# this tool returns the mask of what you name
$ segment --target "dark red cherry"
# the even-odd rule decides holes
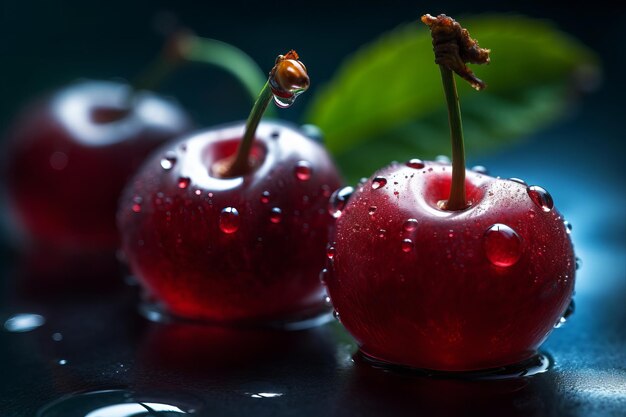
[[[184,111],[171,101],[146,92],[132,94],[129,86],[121,83],[100,81],[81,81],[64,88],[25,109],[9,133],[7,153],[7,183],[10,203],[21,224],[34,239],[48,244],[79,248],[114,248],[119,241],[115,223],[115,214],[120,194],[126,182],[148,153],[164,142],[189,130],[190,122]]]
[[[327,238],[334,219],[327,210],[330,191],[340,186],[340,178],[330,158],[322,146],[292,127],[283,124],[263,122],[258,126],[250,154],[251,166],[243,175],[224,177],[218,173],[220,163],[231,158],[236,152],[244,131],[244,124],[240,123],[198,133],[159,150],[142,167],[123,195],[118,216],[124,249],[133,270],[149,293],[163,304],[166,310],[177,316],[216,322],[252,322],[291,319],[316,314],[323,310],[323,289],[318,276],[325,259]]]
[[[325,277],[330,296],[343,324],[359,342],[364,353],[379,360],[419,368],[459,371],[499,367],[528,359],[545,339],[567,309],[573,291],[576,262],[567,228],[548,193],[540,187],[530,187],[514,181],[493,178],[473,171],[466,171],[467,208],[463,210],[444,210],[441,203],[449,197],[451,183],[451,165],[425,161],[423,168],[415,169],[412,163],[391,165],[378,171],[352,195],[337,221],[329,272]],[[535,195],[540,189],[541,197]]]

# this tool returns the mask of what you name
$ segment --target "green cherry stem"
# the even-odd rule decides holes
[[[257,98],[257,93],[265,82],[265,76],[263,72],[253,59],[237,47],[218,40],[200,37],[185,31],[181,31],[172,35],[165,45],[162,51],[133,84],[133,91],[153,90],[159,85],[171,74],[181,66],[188,63],[195,63],[208,64],[219,68],[234,77],[245,89],[253,102]]]
[[[243,137],[239,144],[235,158],[230,166],[222,175],[232,177],[242,175],[250,169],[250,162],[249,157],[256,131],[261,119],[267,108],[273,96],[273,93],[268,80],[263,87],[251,111],[247,120]]]
[[[241,50],[234,46],[218,40],[193,36],[188,37],[188,43],[183,50],[183,58],[188,61],[210,64],[222,69],[233,76],[245,89],[253,102],[257,98],[257,94],[264,84],[266,79],[266,75],[251,57]]]
[[[446,207],[447,210],[462,210],[467,207],[467,203],[465,183],[465,158],[464,141],[460,106],[456,84],[453,71],[443,65],[439,65],[447,106],[450,129],[452,150],[452,180],[450,192]]]
[[[217,162],[213,168],[213,172],[220,177],[234,177],[244,175],[254,168],[257,161],[251,159],[251,152],[258,126],[271,100],[275,97],[286,106],[291,105],[297,96],[308,89],[310,82],[306,68],[300,61],[297,53],[291,49],[287,54],[278,56],[266,82],[263,86],[247,119],[243,136],[237,149],[235,156]]]
[[[467,67],[466,63],[482,64],[489,63],[489,56],[490,50],[481,48],[475,40],[471,38],[468,31],[462,28],[460,24],[448,16],[441,14],[435,17],[427,14],[421,17],[421,21],[430,28],[435,59],[435,63],[439,65],[449,119],[452,150],[452,179],[449,197],[445,204],[444,209],[454,211],[465,210],[468,206],[465,183],[465,155],[462,122],[459,100],[454,73],[466,80],[477,90],[485,89],[485,83],[474,75],[472,71]]]

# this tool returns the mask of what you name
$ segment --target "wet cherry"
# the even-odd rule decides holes
[[[332,302],[344,325],[357,340],[364,354],[380,361],[411,367],[445,371],[463,371],[502,367],[525,360],[532,356],[567,310],[574,289],[575,258],[567,227],[546,190],[519,181],[488,177],[483,169],[465,170],[462,140],[454,80],[450,69],[442,65],[442,75],[449,105],[453,139],[453,163],[443,158],[433,162],[412,159],[404,164],[393,164],[379,170],[340,205],[332,247],[324,279]],[[464,34],[457,23],[444,16],[423,18],[432,27],[437,63],[446,64],[445,54],[459,49],[441,46],[439,39],[455,39],[454,33]],[[457,69],[479,89],[484,85],[466,67]],[[465,33],[464,45],[475,42]],[[479,58],[485,51],[474,45]],[[373,216],[370,207],[377,207]]]
[[[97,81],[84,81],[75,83],[56,92],[25,109],[10,132],[8,140],[6,181],[13,210],[28,233],[38,241],[67,247],[114,248],[118,245],[118,235],[115,224],[115,213],[121,191],[131,175],[149,153],[164,142],[190,130],[190,122],[185,112],[176,103],[147,92],[131,93],[131,87],[122,83]]]
[[[290,73],[279,80],[287,86],[281,91],[281,83],[267,82],[246,124],[239,123],[194,134],[157,152],[144,165],[124,192],[118,215],[120,229],[123,233],[123,247],[133,270],[149,294],[161,303],[164,309],[175,316],[222,323],[291,321],[316,315],[325,310],[324,293],[318,274],[324,263],[327,239],[333,219],[327,209],[330,192],[340,186],[340,178],[329,156],[321,145],[293,126],[274,122],[259,122],[265,107],[278,92],[283,102],[292,101],[308,84],[308,79],[292,72],[298,69],[304,71],[295,52],[278,58],[273,74],[283,75],[285,67]],[[132,209],[137,196],[142,199],[142,209],[139,213]],[[186,187],[179,187],[181,178],[185,178]]]

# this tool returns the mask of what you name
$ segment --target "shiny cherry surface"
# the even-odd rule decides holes
[[[574,288],[575,260],[572,245],[563,220],[545,190],[467,170],[466,188],[470,207],[461,211],[447,211],[441,208],[450,191],[451,168],[449,164],[433,162],[405,164],[394,164],[378,171],[352,195],[337,221],[335,234],[330,243],[332,254],[325,280],[333,304],[342,322],[357,340],[364,353],[378,360],[411,367],[447,371],[463,371],[493,368],[516,363],[529,358],[546,338],[567,308]]]
[[[25,109],[9,133],[7,153],[7,182],[10,203],[21,224],[34,239],[51,244],[79,248],[115,247],[119,241],[115,223],[115,215],[120,194],[126,182],[150,151],[164,142],[188,131],[191,125],[184,111],[175,103],[148,93],[140,92],[131,97],[129,85],[100,81],[82,81],[66,87]]]
[[[161,302],[167,311],[177,316],[215,322],[254,322],[289,319],[319,312],[322,307],[323,288],[317,277],[325,259],[325,247],[333,220],[327,210],[329,195],[340,183],[339,175],[324,148],[293,128],[282,124],[262,122],[258,128],[251,156],[256,162],[253,169],[243,176],[222,178],[215,174],[216,163],[234,155],[245,126],[240,123],[198,133],[159,150],[147,161],[126,190],[121,202],[118,218],[124,248],[132,269],[152,297]]]

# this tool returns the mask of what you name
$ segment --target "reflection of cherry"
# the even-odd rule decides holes
[[[568,306],[574,286],[575,263],[572,245],[562,218],[554,207],[551,196],[540,187],[529,187],[518,180],[504,180],[465,170],[460,120],[453,75],[450,69],[442,64],[442,74],[449,104],[453,139],[453,164],[414,160],[380,169],[350,197],[337,222],[336,232],[328,252],[331,267],[325,278],[332,301],[343,323],[360,344],[363,352],[379,360],[419,368],[449,371],[460,371],[499,367],[528,359],[545,339]],[[431,26],[438,63],[441,51],[458,50],[453,48],[439,49],[441,32],[445,39],[453,39],[448,31],[462,32],[457,23],[444,16],[434,17],[423,18]]]
[[[223,127],[196,134],[160,151],[144,165],[126,191],[121,201],[119,224],[123,234],[123,246],[134,272],[153,296],[164,304],[169,312],[182,317],[224,322],[292,319],[311,315],[320,311],[323,290],[317,275],[324,259],[324,248],[332,219],[325,208],[331,191],[340,185],[339,176],[326,151],[295,128],[275,123],[259,123],[262,114],[272,97],[285,106],[309,86],[308,76],[294,51],[278,59],[245,127],[241,124]]]
[[[72,247],[116,247],[117,233],[115,225],[115,212],[120,193],[128,178],[151,150],[163,142],[187,131],[190,124],[183,110],[172,102],[148,93],[132,93],[128,85],[110,82],[82,81],[66,87],[28,109],[21,115],[10,134],[9,140],[7,182],[12,203],[17,214],[29,233],[38,240]]]

